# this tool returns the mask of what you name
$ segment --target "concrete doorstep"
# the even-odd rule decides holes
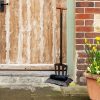
[[[88,94],[87,91],[87,87],[85,86],[74,86],[64,87],[48,83],[45,83],[45,81],[49,78],[47,77],[42,77],[26,76],[6,76],[2,75],[4,76],[0,76],[0,100],[89,100]]]

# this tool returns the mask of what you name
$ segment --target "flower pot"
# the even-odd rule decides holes
[[[96,79],[99,77],[100,77],[99,75],[94,75],[87,73],[85,73],[85,75],[87,82],[88,92],[91,100],[100,100],[100,84],[99,82],[98,84]]]

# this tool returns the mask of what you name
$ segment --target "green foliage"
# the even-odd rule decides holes
[[[100,75],[100,37],[96,37],[95,40],[96,43],[94,44],[90,44],[86,38],[85,41],[85,45],[86,43],[85,48],[85,50],[88,58],[87,59],[89,63],[89,67],[87,68],[87,72],[91,73],[92,74],[96,74]]]

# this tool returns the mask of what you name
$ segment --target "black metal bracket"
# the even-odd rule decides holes
[[[0,12],[4,12],[4,8],[7,4],[8,6],[8,3],[4,3],[4,0],[0,0]]]

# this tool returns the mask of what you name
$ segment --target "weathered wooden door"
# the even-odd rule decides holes
[[[12,68],[19,69],[44,69],[53,67],[53,64],[57,62],[59,62],[59,30],[60,25],[59,20],[60,12],[55,8],[58,6],[66,7],[66,0],[5,0],[5,4],[6,3],[10,4],[5,6],[5,10],[2,12],[0,12],[0,63],[1,69],[14,69]],[[63,19],[64,17],[63,24],[63,61],[65,64],[66,60],[66,11],[64,11],[63,14],[64,14]]]

